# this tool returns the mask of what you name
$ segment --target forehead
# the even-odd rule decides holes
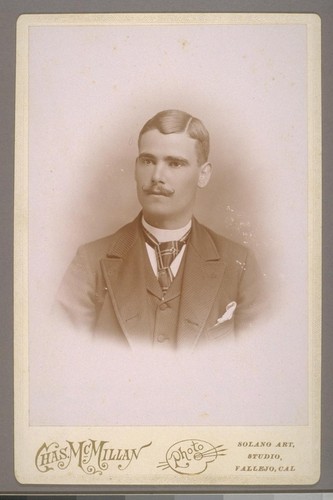
[[[139,143],[139,153],[145,153],[177,156],[178,155],[190,157],[196,157],[196,140],[190,137],[184,132],[178,133],[164,134],[155,129],[145,132],[141,137]]]

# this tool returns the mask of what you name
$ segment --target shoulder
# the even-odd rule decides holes
[[[223,249],[224,251],[242,255],[246,255],[249,251],[250,250],[246,247],[226,237],[215,232],[208,228],[207,229],[214,242],[218,247]]]
[[[251,251],[246,247],[228,238],[223,235],[217,233],[211,229],[195,220],[194,225],[195,229],[198,233],[201,241],[205,239],[211,241],[215,247],[218,253],[223,259],[227,261],[231,259],[233,260],[237,260],[241,262],[245,262],[250,254],[251,256]]]
[[[113,233],[109,235],[87,243],[79,247],[78,252],[80,254],[84,254],[86,259],[92,264],[104,257],[112,255],[117,255],[121,256],[134,242],[137,236],[138,222],[138,217],[135,220],[123,226]]]

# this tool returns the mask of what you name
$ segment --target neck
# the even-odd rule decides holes
[[[151,226],[157,229],[166,230],[177,230],[183,228],[189,224],[192,219],[192,214],[188,215],[189,216],[184,216],[178,220],[174,220],[164,219],[157,217],[153,215],[147,214],[143,212],[143,217],[146,222]]]
[[[158,242],[173,241],[178,241],[190,230],[192,223],[191,219],[185,226],[175,229],[170,229],[158,228],[149,224],[142,216],[142,223],[146,230],[155,237]]]

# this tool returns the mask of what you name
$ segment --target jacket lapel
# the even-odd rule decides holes
[[[117,239],[109,250],[107,257],[101,260],[102,269],[114,310],[120,325],[130,345],[133,346],[150,341],[150,337],[149,318],[147,314],[146,307],[145,260],[147,257],[144,253],[144,247],[140,236],[139,227],[139,217],[134,222],[124,227],[120,232]]]
[[[192,232],[188,245],[183,280],[182,294],[180,306],[177,339],[178,337],[178,348],[187,348],[195,346],[204,327],[216,296],[220,287],[224,272],[225,266],[208,231],[193,218]]]
[[[111,300],[119,323],[127,340],[132,347],[146,343],[151,343],[149,317],[146,307],[146,298],[147,288],[158,297],[161,291],[156,279],[147,263],[148,259],[140,232],[140,214],[137,219],[120,230],[117,238],[109,249],[107,257],[101,260],[101,266]],[[225,266],[208,231],[194,219],[191,234],[186,251],[177,335],[179,348],[187,348],[195,346],[202,332],[221,284],[223,277]],[[152,279],[147,281],[150,272]]]

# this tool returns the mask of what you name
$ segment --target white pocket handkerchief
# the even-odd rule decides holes
[[[219,319],[218,317],[216,324],[213,326],[216,326],[222,323],[231,319],[232,319],[234,313],[237,306],[237,304],[235,301],[231,301],[226,307],[226,311]]]

